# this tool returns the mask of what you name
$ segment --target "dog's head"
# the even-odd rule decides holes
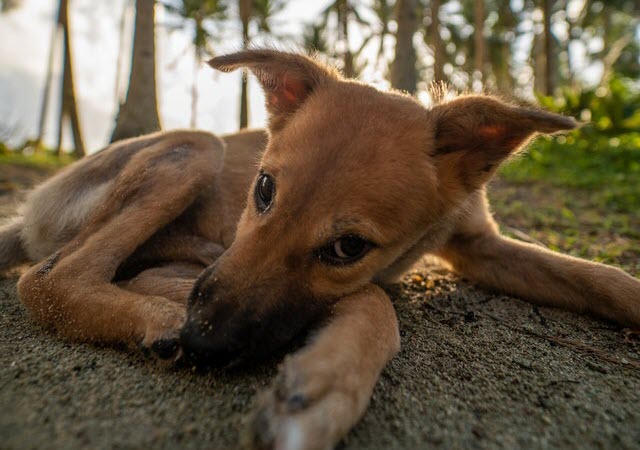
[[[365,285],[379,272],[402,256],[429,228],[485,184],[501,162],[527,142],[537,132],[547,133],[575,127],[573,119],[534,109],[513,106],[487,96],[464,96],[427,109],[409,96],[394,92],[381,92],[368,85],[341,78],[336,71],[309,57],[268,50],[249,50],[212,59],[210,66],[225,71],[246,67],[256,75],[266,93],[270,138],[237,229],[235,241],[222,257],[199,277],[190,299],[188,321],[182,334],[187,353],[221,364],[240,356],[256,355],[281,345],[326,311],[339,298]]]

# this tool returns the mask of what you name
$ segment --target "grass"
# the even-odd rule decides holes
[[[594,202],[614,211],[634,213],[640,210],[640,133],[628,133],[616,136],[609,136],[600,134],[575,132],[565,137],[561,136],[551,139],[541,139],[533,145],[529,151],[504,167],[501,173],[506,180],[517,183],[525,183],[533,180],[546,182],[556,186],[581,189],[590,192]]]
[[[59,157],[49,152],[39,152],[32,155],[27,155],[17,152],[7,151],[5,152],[0,152],[0,166],[14,165],[36,169],[47,170],[54,170],[62,167],[76,160],[73,157],[65,153]]]
[[[490,193],[493,207],[500,222],[527,233],[553,250],[567,252],[573,255],[620,266],[636,276],[640,276],[640,133],[628,133],[616,136],[579,132],[575,132],[567,136],[538,140],[526,153],[504,166]]]

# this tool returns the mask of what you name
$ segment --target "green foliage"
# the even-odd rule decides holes
[[[587,122],[581,131],[583,135],[592,136],[601,134],[612,135],[631,132],[640,132],[640,88],[637,83],[629,79],[618,77],[613,77],[606,87],[600,87],[588,89],[579,89],[566,87],[561,90],[561,96],[557,97],[538,96],[538,101],[545,109],[572,116]]]
[[[194,26],[192,41],[199,60],[205,55],[213,53],[209,46],[209,42],[220,38],[220,36],[215,35],[213,30],[219,33],[219,27],[227,18],[227,13],[228,5],[226,1],[220,0],[183,0],[179,2],[173,0],[159,1],[167,11],[181,18],[185,21],[192,21]],[[211,28],[210,24],[215,24],[218,26]]]
[[[43,151],[30,155],[26,155],[22,153],[9,150],[4,144],[0,143],[0,171],[5,166],[12,165],[23,166],[37,169],[48,170],[58,169],[77,160],[69,154],[63,153],[59,156],[50,151]]]
[[[555,185],[588,190],[595,201],[603,207],[619,212],[637,213],[640,208],[640,112],[637,107],[640,102],[640,91],[631,81],[614,77],[607,87],[579,91],[565,88],[561,98],[539,97],[542,106],[553,111],[589,120],[583,127],[565,136],[538,139],[525,154],[503,168],[502,173],[507,180],[524,183],[533,180],[544,180]]]
[[[565,137],[557,137],[553,139],[540,139],[532,145],[528,152],[505,166],[502,170],[503,176],[509,180],[524,183],[531,180],[544,180],[558,186],[585,189],[591,191],[594,199],[603,206],[621,212],[637,212],[640,208],[640,133],[629,133],[614,137],[603,135],[588,135],[580,131],[576,131]]]

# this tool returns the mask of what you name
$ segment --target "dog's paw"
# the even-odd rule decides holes
[[[286,360],[272,388],[261,396],[255,413],[251,416],[245,439],[245,446],[255,449],[300,450],[332,449],[357,421],[362,412],[358,401],[360,396],[355,387],[340,373],[343,368],[336,370],[321,360],[312,361],[308,358],[294,356]]]
[[[156,305],[153,305],[153,309],[147,318],[146,329],[145,333],[140,345],[143,352],[165,361],[175,361],[179,359],[182,353],[179,343],[179,339],[180,331],[186,320],[186,309],[183,305],[164,300]]]

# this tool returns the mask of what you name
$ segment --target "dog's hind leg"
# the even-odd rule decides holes
[[[35,319],[71,339],[108,343],[126,343],[151,347],[166,340],[176,341],[179,330],[185,319],[185,307],[164,297],[141,294],[125,290],[113,284],[112,280],[120,264],[157,231],[179,216],[211,182],[220,159],[216,152],[222,152],[222,144],[213,139],[193,139],[161,141],[139,152],[123,171],[102,206],[96,211],[83,231],[48,259],[30,269],[18,282],[18,291],[21,299]]]
[[[451,263],[456,271],[476,282],[542,305],[554,306],[582,313],[589,313],[630,326],[640,326],[640,281],[617,268],[556,253],[539,246],[501,236],[488,210],[486,199],[482,198],[474,207],[469,216],[438,254]]]
[[[247,440],[249,445],[255,448],[297,449],[302,450],[333,448],[338,442],[356,423],[364,413],[381,370],[399,349],[400,341],[397,319],[391,302],[382,289],[373,285],[368,285],[359,291],[342,299],[335,305],[332,319],[311,341],[309,345],[285,360],[272,389],[264,394],[260,400],[258,409],[251,422]]]

